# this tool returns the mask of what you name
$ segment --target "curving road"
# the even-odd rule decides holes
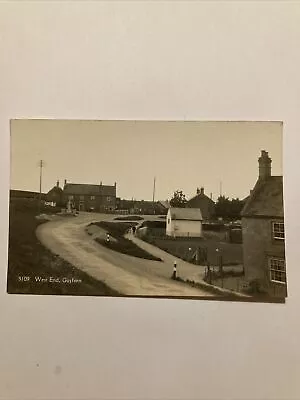
[[[163,262],[142,259],[115,252],[95,242],[93,238],[85,232],[86,225],[91,222],[103,220],[112,220],[116,215],[82,213],[77,217],[62,217],[39,226],[37,230],[37,238],[54,253],[59,255],[79,269],[99,280],[103,281],[110,287],[125,295],[162,296],[216,296],[206,291],[194,288],[182,283],[172,281],[170,278],[173,268],[174,257],[144,242],[138,243],[138,239],[130,238],[149,251],[162,258]],[[203,273],[203,268],[189,264],[177,259],[177,267],[178,275],[182,277],[197,280],[201,280]]]

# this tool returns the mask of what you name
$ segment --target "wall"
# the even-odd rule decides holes
[[[84,203],[82,210],[85,211],[89,211],[92,207],[96,211],[109,211],[110,208],[115,209],[116,199],[115,197],[111,196],[110,197],[111,200],[109,202],[107,199],[108,196],[103,196],[101,195],[95,196],[95,200],[91,200],[91,195],[85,195],[83,200],[81,200],[81,196],[76,194],[77,195],[73,195],[74,201],[73,199],[76,209],[79,209],[80,200],[81,201],[85,202]],[[71,196],[71,194],[66,195],[65,193],[63,197],[65,204],[68,200],[69,196]]]
[[[272,255],[279,257],[284,257],[284,241],[276,241],[272,240],[272,219],[256,218],[244,218],[242,220],[243,242],[243,256],[245,272],[245,278],[249,281],[256,279],[259,279],[262,283],[267,291],[272,295],[285,295],[286,289],[285,285],[278,283],[271,282],[270,279],[268,263],[268,257]]]
[[[167,221],[167,228],[166,232],[168,236],[184,236],[197,237],[201,237],[202,235],[202,225],[201,221],[176,220],[171,220],[169,224]]]

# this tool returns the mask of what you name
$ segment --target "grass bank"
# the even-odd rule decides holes
[[[37,204],[36,200],[26,199],[11,199],[10,204],[9,233],[8,270],[7,289],[8,293],[30,294],[67,295],[75,295],[116,296],[120,294],[113,290],[103,283],[91,277],[85,273],[79,270],[59,256],[52,253],[40,243],[35,234],[36,228],[45,221],[36,219],[37,211]],[[43,207],[40,213],[49,214],[59,211],[51,207]]]
[[[143,217],[134,215],[125,215],[127,216],[118,217],[114,218],[114,220],[121,221],[140,221],[144,219]]]
[[[94,223],[94,224],[100,227],[109,233],[117,241],[110,241],[108,244],[106,240],[99,238],[95,239],[98,243],[111,249],[112,250],[125,254],[139,258],[150,260],[159,261],[163,261],[159,258],[154,256],[138,246],[130,240],[124,237],[125,233],[131,228],[137,224],[133,222],[113,222],[102,221]]]

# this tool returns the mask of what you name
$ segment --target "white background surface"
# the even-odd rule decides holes
[[[140,2],[51,2],[13,2],[0,4],[0,73],[1,185],[0,210],[1,214],[0,339],[0,399],[108,399],[112,398],[155,399],[294,399],[300,398],[299,293],[299,188],[298,184],[300,66],[299,51],[300,29],[300,4],[296,2],[238,2]],[[284,151],[287,258],[289,285],[289,299],[285,305],[227,303],[196,301],[14,296],[5,294],[7,250],[9,169],[9,118],[140,119],[284,120]],[[237,160],[237,166],[242,172],[242,160]]]

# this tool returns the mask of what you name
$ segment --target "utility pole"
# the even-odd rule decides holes
[[[41,211],[42,195],[42,170],[44,166],[44,161],[42,160],[39,161],[40,174],[39,191],[39,214]]]
[[[153,188],[153,212],[155,215],[155,209],[154,204],[155,200],[155,196],[156,182],[156,177],[154,177]]]

